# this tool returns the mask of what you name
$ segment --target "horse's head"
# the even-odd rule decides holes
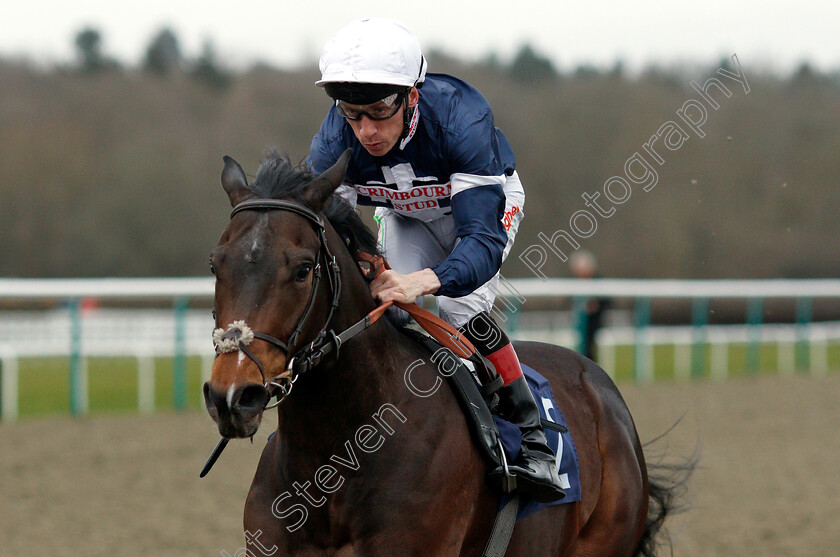
[[[287,158],[273,157],[261,165],[254,183],[249,186],[244,171],[232,158],[225,157],[222,184],[234,208],[231,219],[210,259],[211,268],[215,275],[216,356],[210,379],[204,386],[205,405],[223,437],[248,437],[256,432],[269,399],[273,381],[285,373],[292,353],[324,328],[331,312],[331,294],[336,296],[331,256],[326,244],[324,224],[318,214],[344,177],[350,153],[345,153],[333,167],[317,177],[291,165]]]

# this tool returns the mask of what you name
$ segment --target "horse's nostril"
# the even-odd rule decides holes
[[[208,381],[203,386],[203,390],[205,405],[206,408],[211,417],[215,419],[219,416],[228,411],[226,399],[224,395],[212,387]]]
[[[261,411],[265,406],[268,400],[268,391],[261,385],[254,384],[242,388],[236,401],[233,406],[236,411],[243,415],[251,414],[255,414]]]
[[[219,408],[221,403],[224,401],[224,396],[213,389],[209,382],[205,382],[203,386],[203,391],[205,403],[208,407],[213,406]]]

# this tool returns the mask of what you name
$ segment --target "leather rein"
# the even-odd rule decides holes
[[[296,352],[292,352],[312,309],[321,276],[321,261],[313,269],[314,276],[313,287],[305,308],[293,332],[285,342],[265,333],[251,331],[243,321],[234,321],[225,329],[216,329],[213,334],[217,353],[241,351],[258,366],[263,380],[263,385],[268,393],[263,410],[277,407],[288,397],[297,378],[320,363],[324,357],[334,351],[337,357],[342,344],[374,324],[392,304],[409,313],[420,325],[445,346],[461,357],[483,359],[469,341],[456,329],[438,317],[413,303],[409,304],[389,301],[377,307],[353,325],[338,334],[328,326],[339,303],[341,288],[340,269],[327,244],[324,223],[318,214],[299,203],[272,199],[253,199],[238,203],[231,212],[231,218],[240,212],[248,210],[283,210],[303,216],[312,224],[319,237],[319,259],[323,258],[327,271],[331,294],[330,310],[322,328],[314,340]],[[247,346],[255,338],[269,343],[285,353],[287,365],[283,373],[271,378],[267,377],[264,365]],[[371,267],[366,274],[369,281],[389,267],[383,257],[358,252],[357,258]],[[219,457],[230,440],[222,437],[201,469],[200,477],[205,477]],[[277,400],[271,404],[271,399],[276,396]]]
[[[240,212],[248,210],[281,210],[295,213],[304,217],[312,224],[319,238],[319,259],[323,259],[327,272],[331,294],[331,302],[329,312],[322,328],[312,341],[294,353],[296,343],[311,313],[322,273],[320,261],[315,265],[313,286],[305,308],[293,332],[285,342],[265,333],[252,331],[241,320],[230,324],[227,330],[218,329],[213,333],[217,351],[233,351],[240,350],[256,364],[260,371],[264,386],[269,393],[264,409],[272,408],[282,403],[290,393],[297,378],[323,361],[324,357],[334,351],[337,356],[343,343],[362,332],[376,322],[392,304],[407,312],[429,333],[460,357],[467,358],[477,355],[474,347],[459,331],[435,315],[421,308],[416,303],[385,302],[350,327],[339,333],[327,328],[340,301],[341,285],[340,269],[327,244],[324,223],[321,216],[301,204],[289,201],[270,199],[254,199],[238,203],[231,212],[231,218]],[[275,346],[286,354],[287,365],[284,372],[268,379],[264,365],[248,347],[252,337]],[[383,257],[358,252],[358,260],[371,265],[367,275],[371,279],[390,268]],[[274,395],[278,401],[269,404]]]

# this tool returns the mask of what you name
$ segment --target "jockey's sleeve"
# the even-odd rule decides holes
[[[329,119],[325,119],[318,132],[314,135],[310,145],[310,153],[305,163],[314,174],[319,175],[328,169],[337,159],[335,152],[336,148],[334,147],[335,139],[331,137],[328,139],[327,125]]]
[[[451,208],[455,226],[455,232],[459,241],[449,256],[440,263],[431,267],[438,277],[441,286],[435,294],[451,297],[458,297],[468,295],[492,278],[500,269],[507,237],[502,221],[505,205],[505,197],[501,182],[503,177],[481,176],[453,175],[453,192],[456,181],[466,179],[471,182],[470,186],[454,194],[451,199]],[[482,181],[486,183],[477,186]]]

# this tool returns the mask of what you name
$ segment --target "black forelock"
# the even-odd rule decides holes
[[[276,199],[288,199],[302,203],[305,186],[318,177],[303,163],[294,165],[288,156],[275,148],[271,148],[266,155],[265,161],[259,166],[256,177],[249,187],[254,194],[261,198]],[[379,255],[376,236],[364,223],[349,203],[337,194],[333,194],[326,203],[322,211],[353,256],[358,250],[374,255]]]
[[[287,198],[300,202],[304,187],[316,177],[304,163],[294,165],[289,157],[275,148],[271,148],[266,154],[265,160],[258,168],[256,177],[249,187],[258,197],[273,199]]]

